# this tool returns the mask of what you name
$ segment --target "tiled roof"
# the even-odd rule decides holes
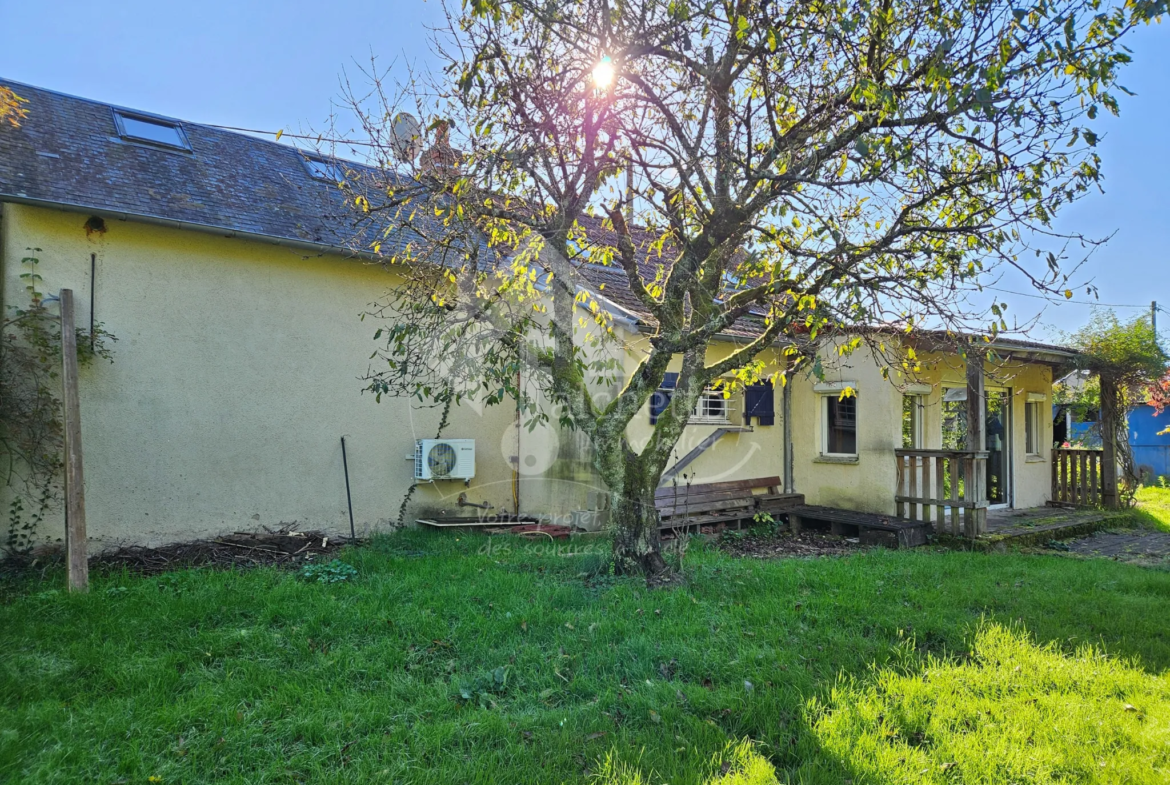
[[[310,176],[301,152],[290,146],[195,123],[181,123],[192,149],[187,152],[131,142],[118,137],[113,106],[0,79],[28,101],[28,116],[17,129],[0,123],[0,200],[55,204],[94,212],[157,219],[295,242],[341,248],[352,247],[355,231],[352,218],[336,185]]]
[[[631,289],[624,269],[620,267],[617,258],[618,233],[603,220],[596,217],[584,217],[578,221],[588,240],[586,251],[595,251],[591,254],[584,253],[578,258],[580,274],[590,289],[632,314],[647,325],[653,325],[655,320]],[[639,277],[648,284],[657,280],[661,283],[680,254],[669,242],[662,243],[659,234],[644,228],[630,226],[630,233],[636,249]],[[738,338],[755,338],[763,329],[765,311],[754,311],[746,317],[742,318],[722,333],[727,337]],[[607,266],[587,262],[590,255],[596,258],[596,250],[604,247],[614,248],[613,261]]]
[[[115,109],[150,116],[141,112],[0,79],[28,101],[28,117],[16,128],[0,123],[0,200],[48,204],[98,214],[137,217],[326,248],[365,250],[372,246],[371,225],[359,229],[339,187],[312,176],[305,165],[305,154],[291,146],[198,123],[181,122],[191,151],[171,150],[121,139],[114,118]],[[588,250],[617,245],[617,234],[599,218],[585,218],[580,221],[589,241],[577,261],[583,285],[651,328],[655,321],[629,287],[624,269],[590,263]],[[640,276],[648,283],[671,266],[679,254],[675,248],[654,248],[657,235],[647,230],[633,228]],[[763,328],[762,316],[752,313],[724,332],[728,338],[752,338]],[[1063,347],[1003,338],[995,340],[1001,347],[1067,352]],[[385,254],[416,238],[410,231],[397,231],[382,240]],[[342,162],[346,168],[357,171],[366,189],[383,173],[358,163]]]

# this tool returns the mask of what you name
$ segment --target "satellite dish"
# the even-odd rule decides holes
[[[401,162],[408,163],[413,161],[420,151],[422,144],[421,128],[417,119],[409,113],[400,112],[393,118],[391,128],[391,145],[394,152]]]

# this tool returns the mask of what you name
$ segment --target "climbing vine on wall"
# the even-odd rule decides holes
[[[23,307],[13,305],[0,323],[0,483],[11,491],[4,549],[12,554],[26,551],[32,546],[38,522],[60,502],[60,471],[62,467],[63,431],[61,392],[61,326],[55,298],[46,296],[38,269],[40,248],[28,248],[29,255],[22,259],[20,279],[27,299]],[[116,338],[95,323],[92,334],[88,329],[77,329],[78,360],[82,365],[97,358],[112,360],[110,345]]]

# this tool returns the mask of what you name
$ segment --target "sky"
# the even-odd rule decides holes
[[[289,132],[322,128],[340,99],[342,74],[361,80],[359,69],[375,57],[379,66],[403,74],[408,64],[425,67],[432,62],[427,29],[441,21],[441,7],[433,0],[335,0],[329,3],[288,0],[282,3],[208,0],[196,4],[130,0],[98,6],[79,2],[0,0],[0,77],[106,102],[206,124]],[[1103,122],[1104,194],[1093,194],[1062,212],[1055,228],[1111,241],[1096,250],[1075,281],[1095,285],[1099,303],[1126,306],[1114,309],[1121,317],[1134,318],[1157,299],[1169,312],[1159,314],[1159,333],[1170,339],[1170,125],[1170,23],[1139,30],[1130,40],[1134,60],[1120,80],[1135,96],[1122,96],[1121,117]],[[1005,275],[995,294],[1022,323],[1039,316],[1032,337],[1057,340],[1089,319],[1093,299],[1079,286],[1071,302],[1055,304],[1009,292],[1029,292],[1021,276]],[[1084,251],[1072,248],[1069,254],[1079,260]]]

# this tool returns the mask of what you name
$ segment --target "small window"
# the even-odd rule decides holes
[[[341,183],[346,179],[344,169],[338,162],[328,160],[323,158],[306,156],[304,158],[305,165],[312,177],[316,179],[337,183]]]
[[[944,392],[941,407],[941,445],[944,450],[966,450],[967,436],[967,417],[966,388],[946,388]]]
[[[707,388],[700,396],[689,419],[690,423],[729,423],[729,399],[725,398],[723,390]]]
[[[1026,453],[1031,456],[1039,456],[1041,452],[1041,425],[1042,421],[1041,414],[1041,403],[1029,401],[1025,407]]]
[[[822,399],[822,421],[823,425],[822,442],[822,453],[826,455],[857,456],[857,396],[843,397],[836,395],[824,395]]]
[[[114,116],[119,135],[128,140],[177,149],[191,150],[181,122],[142,115],[136,115],[115,110]]]
[[[920,449],[923,445],[923,395],[903,395],[902,420],[902,443],[904,449]]]

